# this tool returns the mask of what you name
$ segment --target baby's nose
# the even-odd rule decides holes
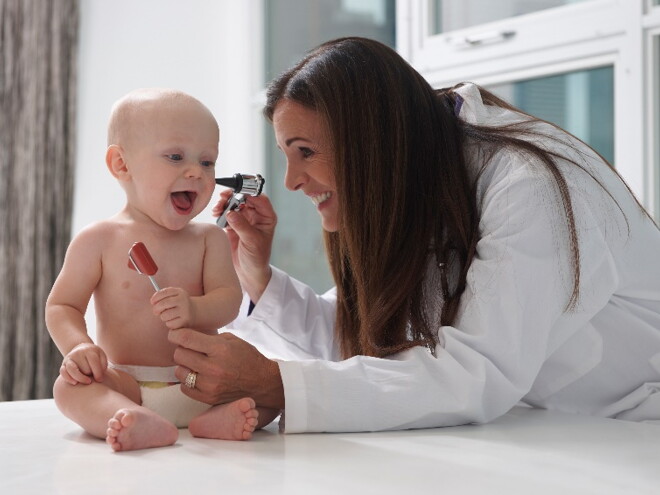
[[[201,177],[202,173],[202,169],[201,165],[195,163],[191,163],[186,167],[185,172],[185,176],[189,178],[196,178]]]

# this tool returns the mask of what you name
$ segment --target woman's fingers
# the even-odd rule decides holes
[[[259,196],[251,196],[246,199],[246,206],[255,210],[255,212],[263,217],[271,220],[276,221],[277,217],[274,210],[271,202],[267,195],[263,194]]]
[[[175,350],[174,357],[175,363],[181,367],[187,368],[198,373],[209,374],[209,370],[213,364],[209,362],[209,357],[204,353],[180,347]],[[181,377],[177,374],[178,379],[183,378],[182,382],[185,381],[186,376]]]
[[[204,353],[212,343],[213,339],[216,335],[207,335],[191,329],[185,328],[180,328],[178,329],[170,330],[168,333],[168,340],[172,343],[182,348]]]
[[[212,215],[216,217],[220,216],[224,210],[229,199],[233,192],[230,188],[221,192],[220,197],[217,203],[213,206],[212,211]]]
[[[191,397],[209,404],[226,403],[247,396],[259,398],[270,393],[264,387],[269,388],[263,381],[264,374],[263,368],[272,362],[250,344],[230,333],[210,335],[197,334],[202,338],[193,335],[194,331],[186,329],[186,331],[177,330],[170,332],[170,341],[185,346],[176,348],[174,359],[179,366],[175,372],[177,377],[182,383],[182,391]],[[194,390],[186,386],[186,379],[191,371],[197,373]]]

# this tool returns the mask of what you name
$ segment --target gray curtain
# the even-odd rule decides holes
[[[15,400],[51,397],[53,384],[62,358],[51,341],[44,322],[44,307],[47,296],[61,265],[70,236],[75,150],[75,122],[76,66],[78,31],[78,0],[0,0],[0,326],[0,400]]]

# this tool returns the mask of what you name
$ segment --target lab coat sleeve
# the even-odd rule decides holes
[[[336,292],[334,288],[321,295],[317,294],[314,290],[275,267],[272,267],[272,276],[270,282],[248,318],[236,323],[236,332],[238,336],[249,335],[248,339],[262,349],[267,354],[283,358],[294,357],[300,359],[314,359],[335,360],[339,359],[339,352],[334,339],[334,331],[336,300]]]
[[[445,426],[489,421],[507,412],[529,391],[545,359],[605,305],[616,285],[616,275],[607,244],[589,211],[589,199],[576,194],[574,207],[580,239],[582,293],[579,306],[566,313],[573,282],[564,216],[551,182],[526,166],[510,167],[502,163],[494,165],[481,204],[480,238],[476,256],[468,272],[467,287],[462,297],[458,316],[453,327],[442,327],[439,332],[440,343],[434,356],[426,349],[417,347],[384,359],[361,356],[338,362],[316,360],[279,362],[286,402],[285,432],[370,431]],[[511,162],[521,158],[508,157]]]

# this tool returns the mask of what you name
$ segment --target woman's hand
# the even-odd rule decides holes
[[[267,196],[263,194],[255,197],[248,196],[244,205],[240,210],[228,213],[227,218],[228,228],[226,229],[231,245],[233,262],[241,283],[253,302],[257,302],[263,293],[271,277],[270,259],[273,239],[277,217]],[[220,199],[213,209],[213,214],[219,217],[232,193],[230,189],[221,193]]]
[[[103,381],[104,375],[108,365],[106,354],[99,346],[91,343],[82,343],[73,348],[69,353],[64,356],[62,364],[60,368],[60,375],[68,384],[75,385],[79,383],[86,384],[91,384],[93,380],[99,382]]]
[[[192,398],[210,404],[220,404],[246,397],[252,397],[258,406],[279,409],[284,409],[284,392],[279,367],[276,362],[268,359],[250,344],[230,333],[208,335],[185,328],[175,330],[169,330],[169,341],[177,345],[174,355],[174,360],[179,366],[176,371],[177,378],[185,385],[187,375],[192,371],[197,373],[194,389],[182,385],[181,390]]]

